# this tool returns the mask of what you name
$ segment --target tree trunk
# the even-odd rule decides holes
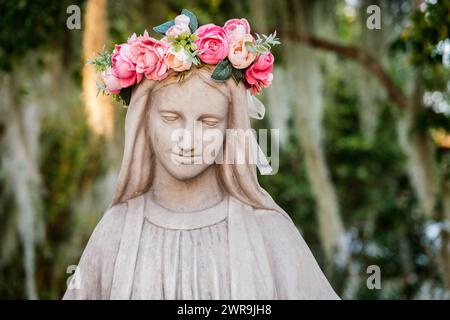
[[[37,241],[42,238],[42,230],[40,226],[40,177],[38,163],[38,158],[40,127],[40,117],[39,102],[34,99],[33,92],[39,91],[39,85],[32,80],[27,74],[32,74],[28,68],[25,72],[23,65],[9,74],[2,75],[0,85],[2,100],[0,111],[0,118],[5,131],[1,143],[3,152],[1,158],[4,174],[3,178],[8,192],[13,200],[15,211],[8,213],[15,216],[19,238],[23,249],[23,263],[25,275],[25,291],[28,299],[38,299],[35,276],[36,267],[35,262],[35,249]],[[23,88],[29,89],[30,93],[24,96],[19,94]]]
[[[308,177],[315,196],[321,241],[326,256],[329,262],[334,262],[341,266],[345,264],[348,258],[344,227],[340,215],[334,186],[330,178],[322,143],[322,126],[323,102],[322,81],[318,58],[312,49],[302,44],[284,41],[286,68],[288,75],[287,83],[290,87],[291,99],[294,109],[295,123],[304,153]],[[308,18],[312,18],[314,11],[312,6],[303,0],[300,6],[295,7],[295,14],[297,23],[296,29],[310,32],[313,28],[313,21],[308,22]],[[326,5],[323,1],[315,5]],[[324,22],[316,21],[316,25]]]
[[[378,82],[361,66],[356,66],[356,77],[358,92],[359,107],[358,109],[361,131],[366,141],[370,144],[372,144],[374,140],[378,123],[378,117],[380,110],[378,101],[381,97],[380,93],[382,91]],[[370,52],[377,57],[385,57],[385,52],[384,31],[386,27],[384,24],[381,29],[369,30],[366,26],[366,9],[369,5],[373,4],[381,6],[380,1],[364,0],[361,4],[359,15],[359,20],[361,31],[361,39],[362,47],[365,52]]]
[[[88,117],[88,123],[90,127],[95,134],[102,135],[109,137],[112,135],[114,127],[114,112],[110,97],[99,95],[97,97],[97,89],[95,85],[97,79],[97,75],[94,66],[84,64],[82,71],[83,78],[82,82],[84,103]],[[107,40],[107,0],[89,0],[86,7],[84,31],[83,36],[83,58],[85,63],[92,58],[95,54],[103,50]]]
[[[434,207],[436,202],[437,192],[436,178],[434,172],[435,165],[433,147],[430,138],[426,132],[417,132],[414,127],[417,116],[424,108],[422,100],[424,91],[422,82],[423,80],[420,70],[416,72],[414,83],[413,93],[403,116],[398,123],[398,130],[400,143],[408,157],[408,172],[410,179],[418,198],[419,204],[423,212],[430,218],[434,211]]]
[[[291,109],[289,103],[289,88],[286,86],[287,76],[284,66],[275,65],[273,70],[274,80],[271,86],[264,91],[263,98],[265,98],[267,111],[266,116],[269,120],[269,128],[279,129],[279,142],[281,147],[287,143],[289,136],[288,120],[291,112]],[[252,19],[251,23],[254,32],[266,34],[272,31],[268,30],[267,21],[267,7],[270,10],[268,2],[265,0],[253,0],[251,8],[252,12],[251,13]]]
[[[443,281],[447,291],[447,296],[450,297],[450,181],[444,180],[442,184],[442,189],[441,194],[442,204],[441,225],[442,223],[441,232],[441,244],[440,253],[441,267],[441,271],[443,275]]]

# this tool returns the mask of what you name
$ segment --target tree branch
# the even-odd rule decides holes
[[[335,53],[354,61],[354,62],[358,63],[365,69],[378,79],[379,82],[386,91],[390,99],[391,99],[401,108],[406,109],[407,107],[408,99],[401,89],[395,84],[393,80],[380,64],[371,54],[360,48],[353,46],[341,44],[318,38],[312,35],[304,34],[300,34],[297,32],[294,34],[290,34],[288,38],[308,45],[315,48]]]

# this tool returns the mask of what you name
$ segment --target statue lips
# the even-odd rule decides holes
[[[202,162],[202,157],[201,155],[187,154],[181,155],[183,154],[172,153],[172,160],[176,162],[176,163],[180,165],[197,164],[201,164]]]

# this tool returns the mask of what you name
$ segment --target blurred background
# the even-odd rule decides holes
[[[60,299],[65,290],[70,266],[76,264],[96,224],[110,203],[122,155],[125,109],[108,97],[96,96],[94,67],[84,64],[97,52],[124,41],[134,32],[152,31],[152,27],[174,17],[184,8],[194,11],[201,25],[212,22],[219,25],[233,17],[246,17],[255,32],[268,34],[276,29],[282,42],[275,50],[276,64],[273,84],[261,97],[268,109],[265,120],[254,122],[255,128],[280,128],[280,170],[275,176],[260,176],[261,184],[292,217],[336,291],[343,299],[450,299],[450,1],[388,0],[236,0],[86,1],[2,0],[0,8],[0,299]],[[369,266],[380,267],[381,289],[368,289],[367,280],[373,273]]]

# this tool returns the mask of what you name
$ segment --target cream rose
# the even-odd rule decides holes
[[[170,67],[169,68],[177,72],[185,71],[186,70],[190,69],[190,68],[192,64],[192,60],[190,56],[188,55],[184,49],[181,49],[177,52],[175,52],[172,47],[171,49],[169,49],[165,57],[166,64]]]
[[[228,58],[232,65],[237,69],[243,69],[249,66],[256,58],[256,54],[248,50],[245,44],[247,42],[254,42],[253,36],[249,34],[245,34],[238,40],[232,43],[230,50],[228,54]]]

